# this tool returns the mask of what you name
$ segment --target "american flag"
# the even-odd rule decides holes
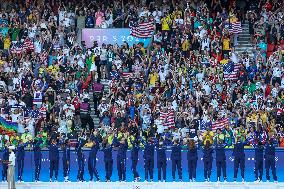
[[[224,65],[223,70],[224,68],[224,80],[237,80],[239,75],[239,72],[241,65],[240,63],[234,63],[233,61],[229,61],[228,63]]]
[[[23,45],[23,49],[27,51],[33,51],[34,49],[34,45],[32,41],[30,40],[31,39],[27,37],[24,41]]]
[[[130,28],[131,29],[131,33],[130,34],[135,37],[142,38],[147,38],[151,37],[154,31],[154,24],[151,20],[150,22],[146,22],[140,23],[136,26],[135,25]]]
[[[229,32],[232,33],[237,34],[242,32],[241,22],[235,22],[230,24]]]
[[[169,110],[166,112],[161,111],[160,114],[160,118],[164,126],[165,127],[170,128],[174,128],[175,126],[175,115],[173,110],[171,110],[173,109]]]
[[[127,79],[128,78],[132,78],[133,77],[133,73],[129,72],[124,72],[121,74],[123,78]]]
[[[227,118],[222,118],[224,119],[217,120],[212,123],[212,130],[215,131],[218,129],[222,129],[227,125],[229,125],[229,119]]]
[[[23,50],[23,44],[19,42],[18,42],[12,46],[11,49],[11,53],[17,54],[21,54]]]

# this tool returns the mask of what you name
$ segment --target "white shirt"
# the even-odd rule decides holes
[[[9,165],[15,166],[15,161],[16,157],[14,152],[12,151],[9,156],[9,163],[10,161]]]
[[[158,11],[155,10],[152,14],[154,18],[156,23],[160,24],[162,22],[160,21],[162,14],[162,12],[158,10]]]
[[[74,105],[72,104],[68,104],[70,105],[66,104],[63,106],[63,110],[65,113],[66,117],[70,117],[68,116],[73,117],[75,109]]]

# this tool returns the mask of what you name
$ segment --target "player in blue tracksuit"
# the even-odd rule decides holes
[[[244,182],[245,164],[245,159],[244,146],[245,146],[247,142],[242,142],[240,136],[239,138],[238,136],[237,141],[234,146],[233,152],[234,160],[234,181],[236,181],[237,177],[238,169],[240,166],[241,172],[242,182]]]
[[[275,182],[277,182],[276,168],[275,163],[275,147],[273,143],[273,139],[270,139],[265,147],[265,153],[264,158],[265,156],[265,161],[266,177],[267,181],[270,181],[270,177],[269,170],[271,169],[274,181]]]
[[[134,141],[133,142],[130,136],[130,141],[132,145],[131,154],[132,166],[132,170],[134,178],[134,182],[135,180],[136,182],[140,180],[139,173],[138,175],[137,169],[138,159],[140,147],[139,146],[139,141],[136,137]]]
[[[106,138],[103,143],[104,160],[106,174],[105,179],[106,177],[106,182],[110,182],[110,179],[112,175],[113,166],[112,149],[112,144],[109,144]]]
[[[257,145],[253,146],[255,147],[255,171],[254,169],[256,181],[260,182],[261,180],[262,182],[263,171],[263,167],[264,151],[264,145],[263,147],[262,142],[259,141]]]
[[[128,146],[127,142],[125,138],[122,138],[119,142],[116,137],[115,140],[116,145],[118,145],[117,160],[117,166],[119,179],[120,183],[122,181],[126,181],[126,154],[128,147]]]
[[[63,170],[64,182],[69,182],[69,178],[70,166],[70,143],[68,139],[67,140],[66,139],[62,145],[62,151],[63,155],[62,156]]]
[[[24,143],[22,142],[24,141],[20,140],[18,145],[17,148],[17,158],[16,156],[18,167],[18,181],[21,182],[23,181],[22,178],[24,166],[25,151],[25,147],[29,144],[28,143]]]
[[[175,140],[174,141],[173,145],[171,149],[172,151],[171,155],[172,163],[172,176],[174,181],[175,179],[175,174],[177,168],[178,172],[179,180],[182,181],[182,175],[181,158],[181,145],[178,143],[181,142],[177,139]]]
[[[3,157],[2,161],[3,159],[2,167],[3,165],[2,174],[2,180],[3,182],[7,180],[7,176],[8,164],[4,162],[6,161],[9,161],[9,150],[7,145],[5,143],[5,146],[3,150],[3,156],[1,157]]]
[[[144,145],[144,155],[143,153],[144,160],[145,176],[145,181],[147,181],[149,176],[150,176],[150,180],[151,182],[153,181],[153,177],[154,161],[154,155],[155,145],[153,140],[149,138],[147,142],[142,140],[142,141]]]
[[[53,171],[55,174],[55,181],[57,181],[58,176],[59,160],[59,147],[56,140],[54,139],[52,139],[50,144],[49,147],[49,152],[50,168],[50,182],[52,182],[53,175]]]
[[[226,169],[226,159],[225,150],[226,144],[224,144],[222,140],[219,140],[215,147],[216,157],[217,176],[217,181],[220,181],[221,175],[221,169],[223,173],[224,182],[225,181],[227,180]]]
[[[194,140],[190,140],[188,144],[187,161],[188,159],[188,169],[190,182],[195,182],[196,177],[196,173],[197,163],[198,157],[197,148],[195,144]]]
[[[88,168],[90,176],[90,180],[93,181],[93,176],[95,176],[96,177],[97,181],[100,181],[97,169],[96,168],[96,161],[97,153],[100,147],[99,144],[98,139],[96,137],[92,137],[91,140],[93,144],[89,153],[88,162]]]
[[[210,143],[210,141],[206,141],[206,143],[203,149],[203,155],[204,171],[204,176],[205,182],[209,182],[210,180],[212,169],[213,155],[212,155],[214,152],[212,147]]]
[[[35,140],[33,146],[34,155],[35,169],[35,182],[38,182],[39,180],[40,173],[41,169],[41,164],[42,154],[40,145],[41,145],[43,141],[42,140],[40,137],[39,139]]]
[[[164,143],[164,140],[162,139],[160,139],[156,147],[157,155],[157,160],[158,176],[158,181],[161,181],[161,172],[163,172],[163,181],[166,181],[166,170],[167,164],[166,151],[166,147]]]
[[[82,149],[86,142],[85,138],[81,137],[80,137],[76,146],[76,147],[75,151],[76,150],[78,166],[77,181],[85,182],[84,177],[84,171],[85,161],[85,157]]]

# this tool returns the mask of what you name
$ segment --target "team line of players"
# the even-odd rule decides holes
[[[113,170],[113,148],[117,147],[117,169],[119,181],[126,181],[126,153],[128,149],[128,143],[126,137],[119,140],[115,137],[111,144],[106,140],[102,141],[101,146],[96,137],[91,138],[92,146],[89,152],[88,161],[88,171],[90,175],[90,181],[94,181],[94,176],[98,182],[100,180],[96,165],[96,158],[98,150],[102,150],[104,154],[105,176],[105,181],[110,182]],[[154,154],[156,150],[157,155],[158,181],[166,181],[166,172],[167,163],[166,150],[168,149],[163,138],[156,140],[150,138],[145,141],[141,138],[137,138],[133,141],[130,139],[132,146],[131,150],[132,170],[135,181],[140,181],[140,176],[137,170],[138,159],[141,143],[144,145],[144,155],[145,181],[153,181],[154,161]],[[182,144],[188,146],[187,158],[188,162],[188,172],[190,181],[195,183],[198,156],[197,151],[199,149],[194,140],[190,140],[184,141],[174,140],[171,149],[172,173],[172,177],[175,182],[176,170],[178,173],[179,181],[182,181],[182,171],[181,158]],[[205,182],[209,182],[211,175],[214,150],[216,155],[217,179],[219,182],[221,179],[221,173],[223,173],[223,181],[227,182],[226,165],[226,159],[225,150],[226,144],[220,139],[217,144],[211,145],[208,141],[205,145],[201,147],[203,152],[204,174]],[[268,182],[270,179],[270,169],[272,172],[274,182],[277,182],[275,159],[275,147],[271,138],[264,146],[260,141],[255,147],[255,176],[257,183],[262,181],[264,162],[265,160],[266,178]],[[69,182],[68,178],[70,170],[70,143],[68,139],[59,144],[56,139],[52,139],[48,147],[49,151],[50,169],[50,181],[51,183],[54,175],[54,181],[57,181],[59,165],[59,151],[63,150],[62,160],[64,181]],[[241,141],[241,138],[238,138],[234,146],[233,152],[234,160],[234,181],[236,181],[239,168],[241,172],[242,181],[245,182],[245,156],[244,147],[247,143]],[[84,137],[80,137],[75,149],[77,156],[78,168],[77,181],[84,181],[85,155],[84,157],[83,148],[87,141]],[[37,138],[33,143],[35,170],[35,182],[39,181],[41,169],[42,153],[41,145],[43,141]],[[29,143],[20,142],[17,148],[18,180],[20,183],[22,181],[25,153],[25,148]],[[7,177],[7,165],[3,164],[2,177],[3,182]],[[9,159],[9,152],[8,147],[4,147],[3,160]]]

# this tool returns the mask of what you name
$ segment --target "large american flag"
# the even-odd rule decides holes
[[[175,115],[173,110],[171,110],[173,109],[169,110],[166,112],[161,111],[160,114],[160,118],[164,126],[164,127],[169,128],[174,128],[175,126]]]
[[[218,129],[222,129],[227,125],[229,125],[229,119],[227,118],[222,118],[224,119],[217,120],[212,123],[212,130],[215,131]]]
[[[33,51],[34,49],[34,45],[32,41],[27,37],[24,41],[23,45],[23,49],[27,51]]]
[[[133,77],[133,73],[129,72],[124,72],[120,75],[124,78],[127,79],[128,78],[132,78]]]
[[[18,54],[22,54],[23,50],[23,44],[19,42],[17,42],[17,43],[12,45],[11,50],[10,48],[11,53]]]
[[[233,22],[235,23],[231,23],[229,28],[229,32],[232,33],[237,34],[242,32],[241,22]]]
[[[131,33],[130,34],[135,37],[142,38],[147,38],[151,37],[154,31],[154,23],[151,21],[147,22],[139,23],[139,24],[135,26],[135,25],[130,28],[131,29]]]
[[[224,68],[224,80],[237,80],[239,75],[239,72],[241,65],[240,63],[234,63],[233,61],[229,61],[228,63],[224,65],[223,70]]]

